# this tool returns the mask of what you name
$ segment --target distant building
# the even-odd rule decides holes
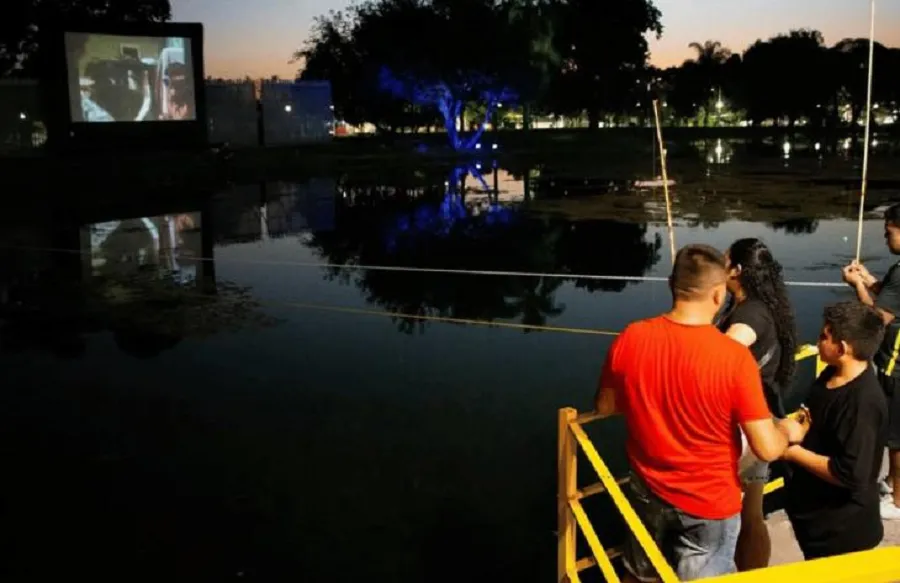
[[[334,114],[330,83],[326,81],[290,81],[268,80],[262,82],[260,96],[262,112],[264,141],[266,145],[286,145],[327,141],[334,135]]]
[[[259,144],[259,119],[258,104],[255,83],[250,80],[233,81],[221,80],[206,80],[206,90],[207,112],[209,131],[209,141],[213,144],[226,143],[239,146],[255,146]]]
[[[39,84],[35,80],[19,79],[1,79],[0,84],[0,153],[21,152],[26,152],[42,145],[46,140],[46,132]]]

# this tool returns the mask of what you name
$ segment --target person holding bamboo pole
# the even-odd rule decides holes
[[[880,382],[887,398],[889,411],[888,432],[889,472],[881,491],[886,496],[881,505],[881,517],[886,520],[900,520],[900,367],[897,362],[900,357],[900,262],[893,265],[882,280],[876,279],[860,261],[854,261],[842,269],[843,280],[852,287],[861,302],[878,310],[887,328],[886,334],[874,359]],[[900,204],[896,204],[885,210],[884,236],[889,251],[894,255],[900,255]]]

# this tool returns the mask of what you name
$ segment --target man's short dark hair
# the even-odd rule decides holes
[[[725,283],[726,277],[726,260],[724,255],[712,246],[701,244],[694,244],[683,247],[676,255],[670,281],[670,285],[675,298],[688,301],[702,299],[709,290],[715,286]]]
[[[895,227],[900,227],[900,203],[891,206],[885,211],[884,216],[885,222]]]
[[[885,327],[880,313],[875,309],[856,301],[846,301],[826,307],[824,311],[824,322],[834,341],[847,343],[851,348],[855,359],[862,361],[869,361],[874,357],[884,337]]]

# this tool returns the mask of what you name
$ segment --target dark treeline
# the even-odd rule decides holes
[[[317,19],[305,47],[294,55],[302,67],[301,79],[331,81],[337,117],[351,124],[371,123],[386,131],[454,124],[461,115],[466,127],[476,127],[482,119],[501,125],[514,123],[523,115],[525,126],[533,114],[585,118],[590,127],[649,123],[651,99],[660,98],[666,123],[699,126],[767,124],[836,127],[857,124],[865,112],[868,39],[845,39],[830,47],[819,31],[795,30],[756,42],[742,52],[734,52],[715,40],[702,40],[691,45],[697,55],[678,67],[661,70],[650,65],[647,35],[663,35],[663,17],[651,0],[622,0],[613,3],[588,0],[370,0]],[[878,45],[875,51],[874,100],[881,108],[875,122],[887,123],[900,98],[900,50]],[[498,106],[502,115],[492,116],[492,106]]]

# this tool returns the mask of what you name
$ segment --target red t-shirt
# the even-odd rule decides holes
[[[662,316],[630,324],[612,345],[603,368],[601,387],[614,389],[617,407],[624,415],[628,431],[626,449],[632,468],[658,497],[689,515],[706,519],[724,519],[737,514],[741,508],[741,490],[737,470],[741,448],[738,424],[772,417],[764,395],[758,367],[748,348],[723,334],[713,326],[693,326],[680,324]]]

